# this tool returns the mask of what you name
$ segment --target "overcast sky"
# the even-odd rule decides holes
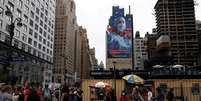
[[[112,6],[117,5],[118,5],[123,8],[125,8],[125,13],[128,13],[128,7],[130,4],[131,8],[131,13],[133,14],[134,30],[134,34],[136,31],[140,31],[142,37],[147,32],[151,32],[153,27],[154,29],[156,25],[155,22],[155,18],[153,14],[154,12],[154,6],[157,0],[75,0],[76,6],[76,12],[78,25],[82,26],[87,29],[87,32],[89,40],[90,48],[95,47],[96,51],[96,57],[98,60],[98,62],[103,61],[105,65],[105,47],[106,49],[105,42],[105,32],[108,24],[108,20],[109,18],[112,14]],[[195,7],[196,13],[196,18],[197,20],[201,20],[201,0],[197,0],[197,3],[199,3],[199,5]]]

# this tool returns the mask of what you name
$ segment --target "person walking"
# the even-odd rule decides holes
[[[167,95],[167,100],[169,101],[173,101],[174,97],[173,90],[173,88],[170,88],[170,90]]]
[[[126,92],[123,90],[121,94],[120,100],[118,101],[128,101],[128,99],[126,95]]]

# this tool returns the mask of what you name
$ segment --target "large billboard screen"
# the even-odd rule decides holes
[[[107,57],[110,58],[132,58],[132,19],[131,17],[133,16],[121,16],[117,17],[111,17],[110,20],[109,25],[106,32],[107,36]]]

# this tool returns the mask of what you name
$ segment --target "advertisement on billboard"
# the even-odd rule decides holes
[[[121,16],[117,17],[113,17],[111,21],[110,19],[110,23],[108,27],[106,32],[107,36],[107,57],[110,58],[132,58],[132,22],[131,17],[128,17]]]

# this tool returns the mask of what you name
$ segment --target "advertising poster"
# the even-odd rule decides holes
[[[118,16],[120,17],[113,17],[111,21],[110,19],[110,23],[106,32],[107,36],[107,57],[110,58],[132,58],[132,22],[131,18],[122,16]]]

